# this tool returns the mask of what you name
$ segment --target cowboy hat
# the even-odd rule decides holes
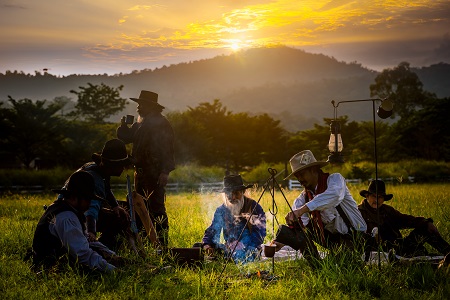
[[[163,109],[165,108],[165,107],[159,104],[158,101],[158,94],[153,92],[149,91],[142,90],[140,94],[139,98],[129,98],[132,100],[139,103],[140,104],[151,105],[159,107]]]
[[[131,163],[131,160],[127,152],[124,142],[118,139],[111,139],[105,143],[104,147],[100,153],[94,153],[91,158],[96,162],[101,161],[109,163],[120,163],[125,165]]]
[[[384,201],[387,201],[392,199],[393,198],[393,194],[386,194],[386,192],[385,183],[381,180],[372,180],[369,185],[368,190],[361,190],[360,193],[361,196],[366,198],[368,194],[376,194],[384,196]]]
[[[313,154],[310,150],[304,150],[294,155],[290,160],[290,164],[292,171],[284,180],[288,179],[290,177],[297,172],[298,172],[304,169],[315,166],[319,166],[320,168],[328,164],[328,162],[318,161],[315,158]]]
[[[244,190],[253,187],[253,184],[249,185],[244,185],[242,177],[238,174],[239,175],[228,175],[224,177],[224,187],[221,192],[231,192],[235,191]]]
[[[102,200],[102,198],[95,194],[95,184],[94,179],[91,174],[85,171],[77,171],[70,176],[67,183],[63,189],[53,189],[52,191],[56,193],[61,194],[64,196],[68,196],[73,195],[84,199],[93,200]]]

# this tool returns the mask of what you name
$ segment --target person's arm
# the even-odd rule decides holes
[[[293,213],[292,211],[287,214],[285,218],[287,225],[293,225],[297,224],[298,225],[297,221],[300,216],[303,226],[306,226],[309,222],[309,215],[306,213],[309,211],[305,205],[305,191],[302,191],[300,195],[294,201],[294,203],[292,207]]]
[[[103,272],[110,272],[117,268],[110,264],[97,253],[89,247],[89,243],[82,231],[82,227],[78,219],[74,213],[70,211],[66,211],[57,215],[55,219],[55,223],[51,224],[50,231],[60,239],[64,246],[68,251],[71,257],[75,258],[78,262],[87,266],[92,269],[97,269]]]
[[[157,146],[159,150],[159,154],[161,167],[161,173],[159,174],[158,183],[161,186],[165,186],[167,185],[170,172],[175,169],[174,154],[174,134],[173,129],[167,119],[163,117],[160,127],[157,134],[158,136],[158,141]]]
[[[86,216],[87,232],[88,238],[91,242],[96,240],[96,222],[98,219],[99,212],[101,208],[101,201],[99,200],[91,200],[90,206],[88,210],[86,211],[84,215]]]
[[[168,174],[175,169],[174,154],[174,133],[173,129],[168,120],[164,117],[159,133],[159,140],[161,160],[161,173],[169,175]]]
[[[322,193],[317,195],[306,204],[310,212],[311,211],[317,210],[321,211],[325,209],[335,207],[340,204],[343,200],[345,196],[346,192],[346,185],[344,177],[338,173],[334,173],[329,176],[327,180],[327,189]]]
[[[126,144],[132,143],[135,130],[136,130],[137,123],[134,123],[131,127],[131,128],[126,125],[123,119],[121,121],[121,125],[117,128],[116,133],[117,138],[121,140]]]
[[[246,245],[246,248],[254,248],[252,249],[260,248],[260,245],[264,243],[264,240],[266,236],[266,217],[265,213],[262,208],[259,204],[256,204],[256,207],[250,221],[253,226],[249,243],[249,245]]]
[[[205,246],[215,247],[215,245],[220,243],[220,235],[223,225],[224,219],[223,221],[222,210],[220,206],[215,212],[214,215],[211,225],[205,230],[205,232],[204,236],[202,240],[202,244]]]
[[[429,223],[429,220],[423,217],[417,217],[410,215],[402,213],[390,206],[391,210],[390,217],[391,221],[398,225],[398,229],[402,229],[417,228],[422,226],[426,223]]]

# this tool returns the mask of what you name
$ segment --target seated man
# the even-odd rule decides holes
[[[127,211],[121,206],[111,190],[111,176],[121,176],[125,168],[131,162],[124,143],[118,139],[111,139],[105,143],[101,152],[92,154],[92,161],[85,164],[76,171],[86,171],[94,178],[95,186],[95,193],[102,199],[92,199],[90,207],[85,213],[88,238],[89,242],[97,241],[97,232],[101,233],[98,241],[110,248],[116,250],[121,245],[122,237],[126,239],[134,252],[143,257],[146,255],[131,229],[130,217]]]
[[[98,270],[102,272],[109,272],[117,269],[110,261],[121,262],[120,257],[99,242],[93,244],[99,253],[91,249],[86,233],[84,212],[89,208],[92,199],[102,200],[94,192],[94,179],[89,173],[82,171],[72,173],[64,190],[53,190],[63,196],[55,201],[48,207],[43,215],[40,219],[34,235],[32,248],[33,268],[36,271],[49,269],[58,264],[63,257],[67,254],[69,262],[76,263],[94,270]],[[101,257],[100,252],[105,258]],[[110,262],[104,259],[107,258]]]
[[[368,226],[367,231],[370,234],[374,228],[378,226],[378,239],[379,237],[384,251],[395,250],[397,255],[408,257],[425,255],[429,254],[423,243],[427,243],[433,247],[440,253],[444,255],[450,252],[450,245],[441,236],[438,230],[433,223],[432,218],[416,217],[402,213],[388,205],[384,204],[385,201],[389,201],[393,198],[393,194],[386,194],[386,190],[385,183],[381,180],[372,180],[369,185],[368,190],[361,190],[359,194],[365,198],[358,207]],[[408,236],[403,237],[399,229],[408,229],[409,227],[414,229]],[[378,193],[378,204],[377,201],[376,193]]]
[[[319,259],[319,254],[313,241],[330,250],[338,249],[342,246],[352,250],[358,245],[354,242],[360,240],[366,230],[366,224],[359,211],[356,203],[348,190],[344,177],[338,173],[331,174],[325,173],[320,169],[328,162],[317,161],[310,150],[304,150],[294,155],[290,160],[292,172],[287,178],[294,175],[302,185],[304,189],[295,201],[290,212],[286,216],[286,223],[292,227],[301,227],[306,234],[302,234],[302,240],[298,246],[288,245],[300,251],[305,258],[312,258]],[[275,242],[278,249],[284,245],[277,235]],[[314,263],[314,259],[308,261]]]
[[[216,251],[223,252],[227,258],[230,257],[236,262],[244,262],[253,261],[260,249],[266,235],[266,219],[265,214],[261,206],[255,201],[245,196],[244,191],[253,185],[244,185],[240,175],[229,175],[224,177],[224,187],[222,191],[225,194],[224,199],[224,204],[216,209],[211,225],[206,230],[202,242],[202,247],[209,256],[213,256]],[[222,230],[225,242],[225,245],[220,243],[220,237]]]

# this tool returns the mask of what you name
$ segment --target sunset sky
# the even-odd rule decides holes
[[[362,0],[358,1],[336,0],[308,0],[304,1],[286,0],[159,0],[151,1],[121,0],[0,0],[0,72],[15,70],[31,73],[48,69],[49,73],[57,75],[82,74],[106,74],[129,73],[134,70],[151,69],[181,62],[187,62],[229,53],[250,47],[281,45],[303,49],[308,52],[321,53],[332,56],[341,61],[358,62],[367,67],[377,70],[398,65],[402,61],[408,61],[413,66],[425,66],[439,62],[450,62],[450,0]]]

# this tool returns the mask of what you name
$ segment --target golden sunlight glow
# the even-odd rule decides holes
[[[240,45],[236,42],[234,43],[230,45],[232,46],[230,46],[233,51],[238,51],[240,49]]]
[[[118,19],[122,31],[113,44],[119,44],[126,48],[153,47],[185,49],[214,48],[226,48],[237,51],[245,48],[276,44],[298,47],[312,45],[348,42],[357,39],[371,40],[386,39],[384,35],[378,34],[389,28],[391,38],[395,40],[403,31],[404,21],[398,17],[403,13],[407,12],[413,4],[405,5],[411,1],[403,0],[382,0],[371,4],[370,6],[349,0],[337,0],[333,1],[325,0],[305,0],[301,6],[297,1],[287,0],[277,0],[261,3],[253,2],[249,5],[224,6],[215,11],[206,18],[199,17],[193,22],[185,18],[173,19],[164,5],[137,5],[126,8],[127,14]],[[423,0],[412,0],[415,6],[431,9],[432,4]],[[390,11],[380,14],[387,6]],[[410,25],[414,22],[409,20]]]

